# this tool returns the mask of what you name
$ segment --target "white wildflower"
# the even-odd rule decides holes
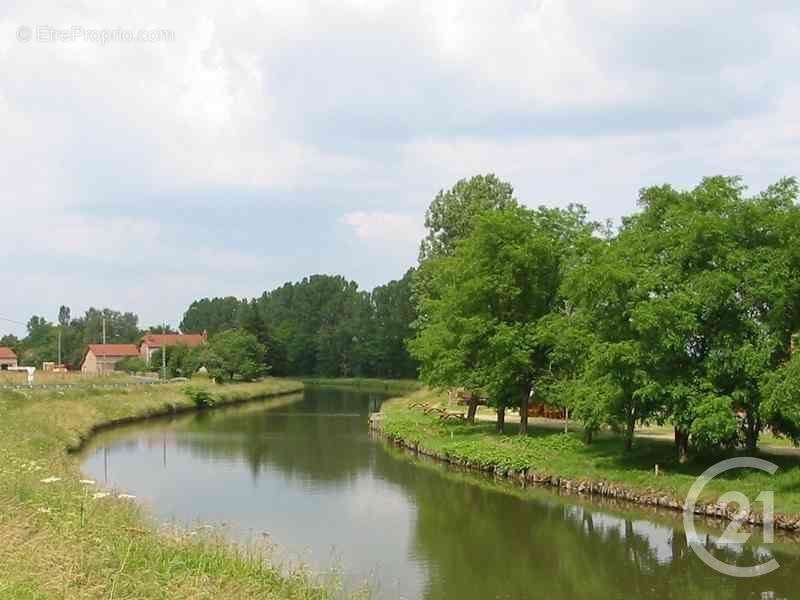
[[[97,483],[93,480],[85,479],[84,480],[80,480],[79,484],[80,483],[84,485],[93,486]]]
[[[98,492],[94,494],[93,494],[92,498],[96,500],[105,498],[109,496],[109,493],[105,492]]]
[[[57,482],[61,480],[61,478],[52,476],[41,480],[41,484],[42,483],[48,484]]]

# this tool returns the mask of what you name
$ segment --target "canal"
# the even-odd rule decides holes
[[[714,543],[720,532],[706,523],[697,526],[711,552],[733,564],[752,565],[773,555],[782,565],[776,572],[756,579],[736,579],[716,574],[692,554],[677,515],[650,511],[619,503],[599,503],[542,489],[523,489],[414,458],[367,433],[367,416],[385,400],[383,395],[343,389],[309,387],[301,394],[253,404],[127,426],[99,434],[84,451],[84,473],[101,484],[135,496],[161,521],[193,529],[207,523],[237,541],[275,546],[275,559],[288,566],[303,563],[320,572],[337,571],[351,591],[368,583],[373,598],[447,600],[602,598],[796,598],[800,577],[795,574],[800,563],[794,542],[779,539],[770,547],[754,544],[727,546]]]

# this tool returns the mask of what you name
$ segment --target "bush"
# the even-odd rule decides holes
[[[116,364],[115,369],[117,371],[132,372],[137,373],[149,371],[149,368],[144,360],[138,357],[129,357],[121,360]]]
[[[216,401],[213,395],[206,389],[202,387],[189,385],[189,386],[184,387],[184,394],[191,399],[197,408],[207,408],[215,406]]]

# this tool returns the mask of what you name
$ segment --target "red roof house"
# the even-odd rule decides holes
[[[149,364],[153,353],[163,347],[182,345],[190,347],[196,347],[207,343],[207,332],[200,334],[146,334],[139,345],[139,355]]]
[[[90,344],[87,349],[81,368],[81,372],[93,374],[100,374],[114,371],[117,363],[124,358],[139,357],[139,349],[137,345],[133,344]]]
[[[16,355],[13,350],[7,347],[0,347],[0,370],[6,370],[10,367],[18,367],[18,360]]]

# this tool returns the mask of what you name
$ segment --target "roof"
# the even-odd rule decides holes
[[[7,347],[0,347],[0,359],[9,360],[15,360],[17,357],[13,350]]]
[[[141,344],[149,348],[159,348],[165,346],[184,345],[192,347],[199,346],[206,342],[207,336],[203,334],[148,334],[143,339]]]
[[[131,357],[139,355],[138,347],[134,344],[90,344],[88,348],[95,356],[102,357],[110,357],[114,358],[121,357]]]

